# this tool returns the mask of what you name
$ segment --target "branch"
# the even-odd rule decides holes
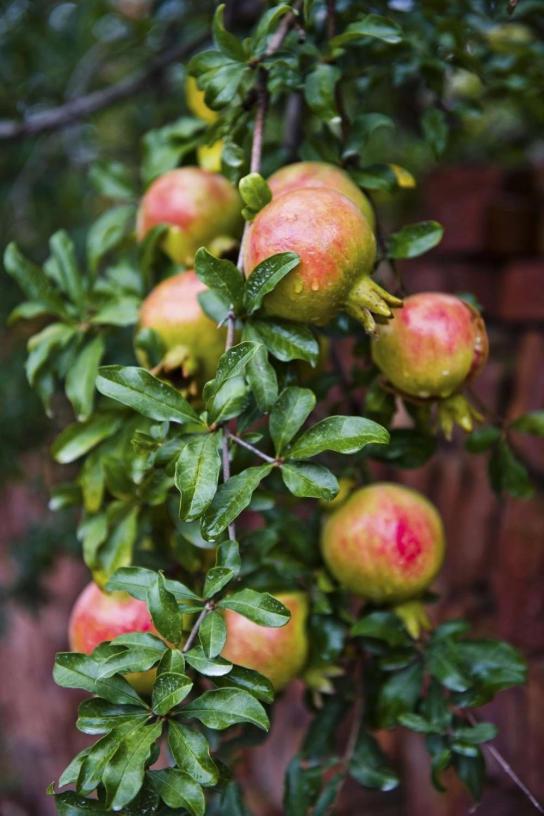
[[[250,443],[234,434],[227,429],[225,429],[226,436],[240,446],[250,451],[263,460],[270,464],[277,464],[277,460],[262,451]]]
[[[204,32],[190,42],[174,46],[155,59],[143,70],[138,71],[115,84],[72,100],[60,106],[32,114],[22,121],[0,120],[0,140],[12,140],[48,131],[62,129],[77,121],[138,93],[153,80],[157,78],[173,63],[185,58],[208,40],[208,33]]]
[[[212,611],[213,607],[212,603],[208,602],[199,614],[195,622],[183,647],[182,652],[187,652],[191,647],[198,633],[200,626],[207,615]]]

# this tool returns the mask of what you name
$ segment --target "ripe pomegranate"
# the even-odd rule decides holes
[[[217,328],[216,324],[202,311],[197,296],[207,289],[192,269],[168,278],[155,287],[143,302],[140,311],[139,328],[151,328],[158,334],[167,351],[161,366],[166,371],[180,370],[185,389],[191,396],[200,393],[204,383],[215,376],[218,361],[225,348],[225,330]],[[145,356],[141,351],[137,353],[142,364],[149,365]]]
[[[137,632],[149,632],[157,634],[146,605],[143,601],[138,600],[123,592],[107,593],[100,589],[95,583],[91,582],[84,589],[77,599],[71,613],[69,624],[69,641],[72,651],[90,654],[97,646],[122,634]],[[128,673],[126,678],[138,692],[146,694],[151,693],[156,671],[152,669],[146,672]]]
[[[403,486],[386,483],[377,483],[358,490],[337,510],[328,516],[323,527],[322,550],[325,562],[333,575],[344,588],[359,596],[377,603],[396,603],[416,597],[429,586],[440,568],[444,555],[445,543],[442,522],[434,506],[421,494]]]
[[[276,690],[282,689],[301,672],[307,660],[309,647],[306,629],[306,621],[308,613],[308,598],[303,592],[276,593],[275,597],[291,611],[291,619],[285,626],[278,628],[267,627],[256,624],[232,610],[227,610],[224,617],[227,629],[227,641],[222,653],[223,657],[236,664],[256,670],[268,678]]]
[[[366,217],[371,227],[375,227],[375,215],[369,200],[345,171],[338,167],[329,163],[308,161],[290,164],[279,169],[267,180],[273,195],[277,196],[290,191],[309,188],[331,188],[343,194],[355,203]]]
[[[142,198],[137,217],[137,234],[139,241],[157,224],[171,225],[163,244],[165,252],[176,262],[190,265],[198,248],[203,245],[217,250],[225,245],[230,246],[240,235],[242,223],[241,204],[238,193],[222,175],[195,167],[184,167],[167,172],[152,183]]]
[[[477,311],[458,297],[442,293],[426,292],[407,297],[404,301],[403,308],[395,312],[393,319],[378,327],[372,341],[372,355],[375,363],[395,387],[407,394],[423,398],[434,397],[444,398],[449,396],[479,371],[487,359],[488,341],[484,322]]]
[[[246,277],[263,260],[273,254],[291,250],[300,256],[301,263],[283,278],[273,291],[264,297],[263,306],[268,315],[318,325],[326,325],[343,307],[370,331],[375,327],[371,312],[387,317],[391,315],[390,305],[399,305],[401,301],[385,292],[370,277],[376,254],[375,238],[367,220],[357,206],[349,198],[333,189],[322,187],[295,190],[276,197],[258,213],[249,230],[244,245],[244,265]]]

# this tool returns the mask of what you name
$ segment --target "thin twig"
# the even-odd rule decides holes
[[[212,610],[213,606],[209,603],[207,603],[198,616],[182,649],[184,653],[188,651],[191,647],[198,633],[200,626],[205,618]]]
[[[498,750],[491,744],[485,744],[483,747],[493,758],[499,766],[512,781],[523,793],[539,813],[544,813],[544,808],[539,802],[534,795],[520,778],[511,766]],[[473,726],[477,725],[479,721],[473,713],[469,712],[462,712],[466,720]]]
[[[277,464],[277,460],[262,451],[250,443],[234,434],[226,428],[225,430],[226,436],[240,446],[250,451],[263,460],[270,464]]]
[[[62,129],[79,120],[134,95],[159,76],[173,63],[185,58],[208,40],[208,32],[204,32],[189,43],[178,44],[150,62],[145,69],[138,71],[110,86],[71,100],[62,105],[30,115],[22,121],[0,120],[0,140],[12,140],[48,131]]]
[[[327,35],[328,39],[332,39],[336,33],[336,15],[335,0],[327,0]]]

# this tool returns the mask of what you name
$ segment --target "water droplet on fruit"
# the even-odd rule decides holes
[[[448,376],[450,373],[450,371],[446,369],[444,370],[442,370],[441,374],[444,376]]]
[[[311,285],[311,290],[314,291],[314,292],[319,290],[319,285],[315,280]]]

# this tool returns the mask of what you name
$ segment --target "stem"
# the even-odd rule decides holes
[[[338,771],[343,777],[333,800],[327,809],[326,814],[333,813],[345,783],[350,763],[354,753],[361,727],[363,703],[362,696],[357,692],[351,711],[351,723],[344,751],[340,763]],[[360,677],[359,666],[356,667],[356,684]]]
[[[234,434],[227,429],[226,428],[224,432],[227,437],[235,442],[242,447],[243,447],[250,451],[260,458],[268,463],[272,464],[276,464],[277,460],[262,451],[250,443]]]
[[[207,615],[211,612],[213,607],[210,603],[207,603],[199,614],[195,622],[183,647],[182,652],[187,652],[191,647],[198,633],[200,626]]]
[[[336,32],[336,15],[335,0],[327,0],[327,38],[331,39],[335,36]]]

